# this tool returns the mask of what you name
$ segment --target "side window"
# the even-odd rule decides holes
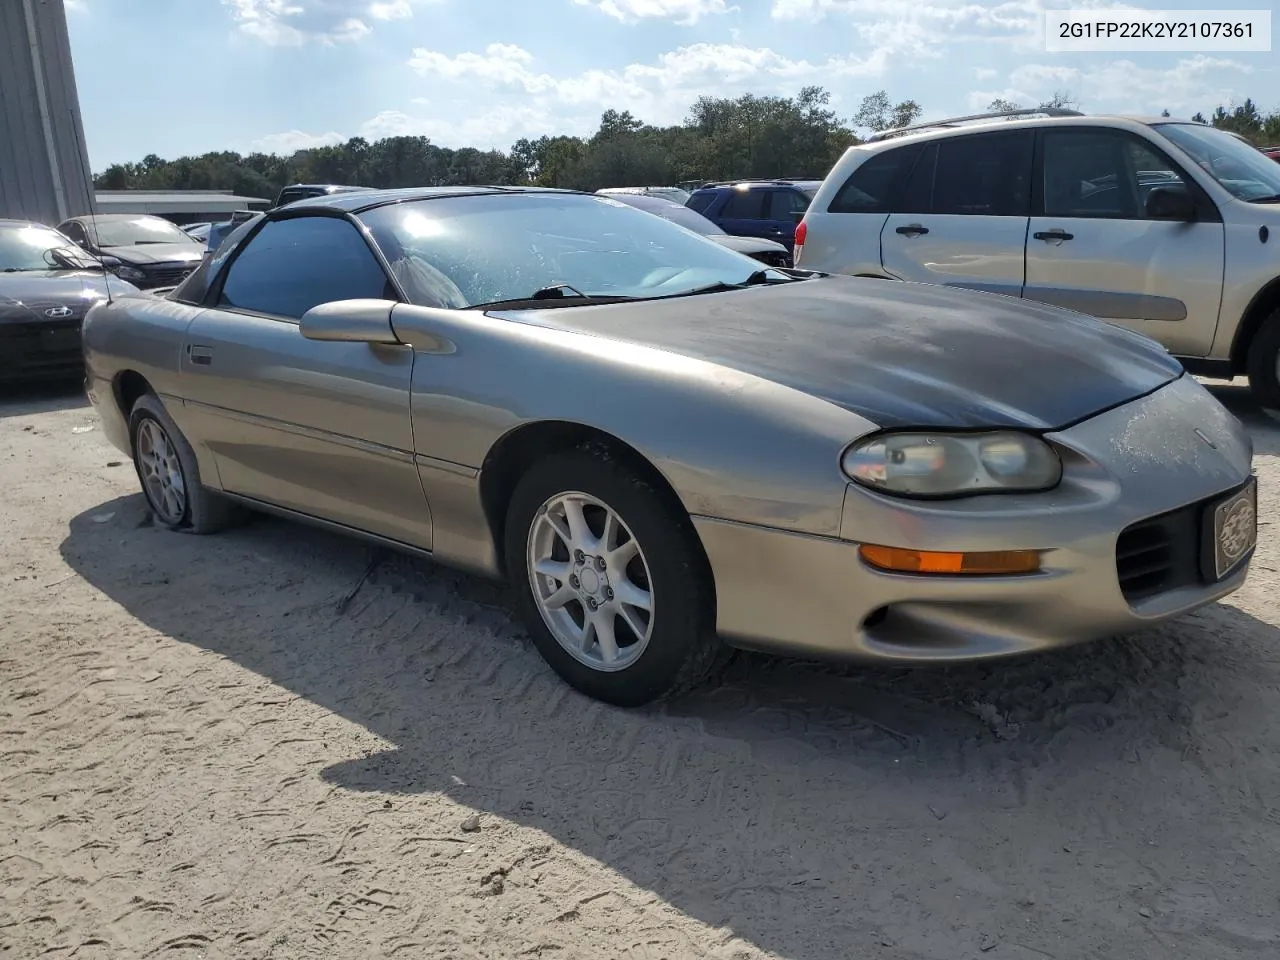
[[[981,216],[1028,216],[1033,138],[1030,131],[959,136],[939,141],[930,213],[938,214]]]
[[[86,234],[82,227],[77,223],[73,222],[67,222],[59,231],[77,244],[84,244],[87,240]]]
[[[1045,216],[1145,220],[1146,196],[1157,187],[1186,187],[1186,181],[1177,169],[1142,140],[1122,132],[1101,130],[1046,131],[1043,152],[1043,191]]]
[[[783,189],[781,190],[766,191],[769,195],[769,204],[766,212],[765,219],[793,222],[794,214],[805,213],[811,200],[798,190]]]
[[[892,208],[896,190],[910,170],[920,150],[919,145],[911,145],[872,155],[861,163],[846,181],[830,204],[828,210],[833,213],[885,213],[894,212]]]
[[[218,302],[219,306],[298,320],[311,307],[334,300],[396,297],[384,271],[355,227],[345,220],[324,216],[308,216],[268,222],[250,241],[230,265]]]
[[[714,192],[709,191],[702,193],[695,193],[689,199],[686,205],[698,213],[703,213],[709,208],[715,197]]]
[[[721,218],[752,219],[764,219],[764,203],[768,191],[745,189],[733,189],[730,194],[720,214]]]
[[[932,209],[938,146],[936,142],[925,145],[904,187],[902,197],[894,212],[906,214],[913,213],[929,213]]]

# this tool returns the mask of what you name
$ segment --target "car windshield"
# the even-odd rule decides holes
[[[193,243],[193,239],[173,223],[157,217],[144,216],[127,220],[102,220],[82,221],[94,231],[98,238],[98,246],[105,247],[126,246],[157,243]]]
[[[38,271],[63,268],[82,259],[75,256],[75,247],[67,238],[47,227],[36,225],[25,225],[14,227],[0,227],[0,272],[15,272]],[[60,254],[61,262],[54,254],[55,250]]]
[[[1156,125],[1156,130],[1179,147],[1235,197],[1242,200],[1256,202],[1274,202],[1280,198],[1280,165],[1252,146],[1221,130],[1195,123],[1169,123]]]
[[[779,271],[761,271],[759,262],[605,195],[522,193],[430,198],[381,206],[360,214],[413,303],[459,308],[552,296],[650,298],[722,289],[750,282],[792,281]]]

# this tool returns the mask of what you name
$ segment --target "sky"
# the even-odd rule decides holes
[[[1097,8],[1197,9],[1225,7],[1270,10],[1280,31],[1280,0],[989,0],[248,0],[65,0],[88,149],[94,171],[153,153],[166,158],[223,150],[285,153],[359,136],[424,135],[443,147],[507,148],[520,137],[593,133],[605,108],[627,109],[647,123],[679,123],[698,95],[795,94],[807,84],[824,86],[840,116],[851,117],[864,95],[884,88],[893,100],[915,99],[929,119],[981,110],[996,96],[1030,105],[1067,90],[1085,111],[1191,114],[1252,96],[1265,109],[1280,109],[1280,47],[1271,52],[1047,53],[1043,10]]]

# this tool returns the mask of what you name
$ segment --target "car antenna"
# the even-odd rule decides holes
[[[88,185],[90,197],[90,211],[89,216],[95,238],[99,237],[96,219],[96,185],[90,168],[88,172]],[[108,305],[112,304],[112,299],[110,279],[111,273],[101,256],[86,249],[89,256],[98,262],[103,272],[104,285]],[[72,123],[72,129],[80,156],[87,160],[87,151],[80,136],[79,123]]]

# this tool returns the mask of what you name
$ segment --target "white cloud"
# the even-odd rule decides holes
[[[1067,90],[1088,110],[1096,112],[1152,113],[1164,108],[1181,115],[1189,115],[1243,98],[1246,92],[1232,86],[1228,79],[1229,74],[1246,75],[1254,71],[1250,65],[1230,59],[1198,55],[1181,60],[1169,68],[1144,67],[1128,59],[1113,60],[1081,68],[1057,64],[1028,63],[1011,70],[1005,88],[973,91],[968,95],[969,107],[982,110],[997,97],[1030,106],[1049,98],[1056,91]]]
[[[297,129],[269,135],[252,142],[251,147],[253,151],[271,154],[290,155],[295,151],[333,145],[345,142],[347,137],[332,131],[321,134],[311,134]]]
[[[878,50],[868,58],[840,57],[818,62],[790,59],[770,49],[727,44],[697,43],[663,54],[651,63],[634,63],[615,70],[592,69],[576,75],[556,76],[538,69],[530,52],[511,44],[490,44],[483,53],[468,52],[453,56],[420,48],[414,51],[408,65],[422,76],[468,83],[497,91],[524,94],[520,103],[546,109],[555,106],[629,109],[649,123],[678,123],[698,96],[736,96],[745,92],[794,94],[805,82],[832,83],[842,78],[882,76],[888,65],[888,51]]]
[[[413,17],[413,9],[409,0],[389,0],[389,2],[375,2],[370,4],[368,13],[374,20],[386,20],[407,19]]]
[[[383,111],[361,125],[360,135],[371,141],[385,137],[402,136],[425,136],[442,147],[475,147],[479,149],[509,149],[510,145],[522,137],[536,138],[550,132],[563,133],[586,133],[598,123],[598,117],[575,119],[552,115],[541,109],[524,106],[502,106],[479,113],[461,113],[463,118],[455,123],[436,116],[415,116],[396,110]],[[418,98],[414,103],[435,106],[433,102]]]
[[[359,135],[371,140],[392,136],[426,136],[441,146],[507,149],[516,139],[551,134],[590,135],[597,128],[601,112],[607,108],[630,110],[647,123],[664,124],[680,123],[698,96],[737,96],[747,91],[792,95],[807,82],[827,83],[848,77],[869,77],[884,74],[888,56],[881,50],[867,59],[833,58],[823,61],[792,60],[769,49],[726,44],[692,44],[664,54],[651,63],[636,63],[614,70],[594,70],[559,76],[542,70],[528,51],[513,44],[492,43],[482,51],[451,55],[424,49],[415,50],[408,66],[431,81],[431,95],[412,98],[416,113],[385,109],[359,127]],[[254,148],[283,152],[345,140],[338,132],[316,135],[294,130],[255,141]]]
[[[926,52],[949,44],[999,39],[1010,50],[1044,49],[1044,11],[1051,7],[1068,7],[1074,9],[1132,9],[1132,5],[1115,0],[949,0],[772,0],[771,14],[774,20],[817,23],[831,17],[846,20],[862,39],[895,51]]]
[[[693,25],[705,16],[722,15],[739,8],[727,6],[726,0],[573,0],[577,5],[594,7],[603,13],[625,23],[633,23],[645,19],[656,19],[671,20],[681,25]]]
[[[303,0],[222,0],[241,33],[272,46],[300,46],[310,42],[328,46],[357,41],[373,31],[367,20],[386,21],[412,18],[416,4],[433,0]]]

